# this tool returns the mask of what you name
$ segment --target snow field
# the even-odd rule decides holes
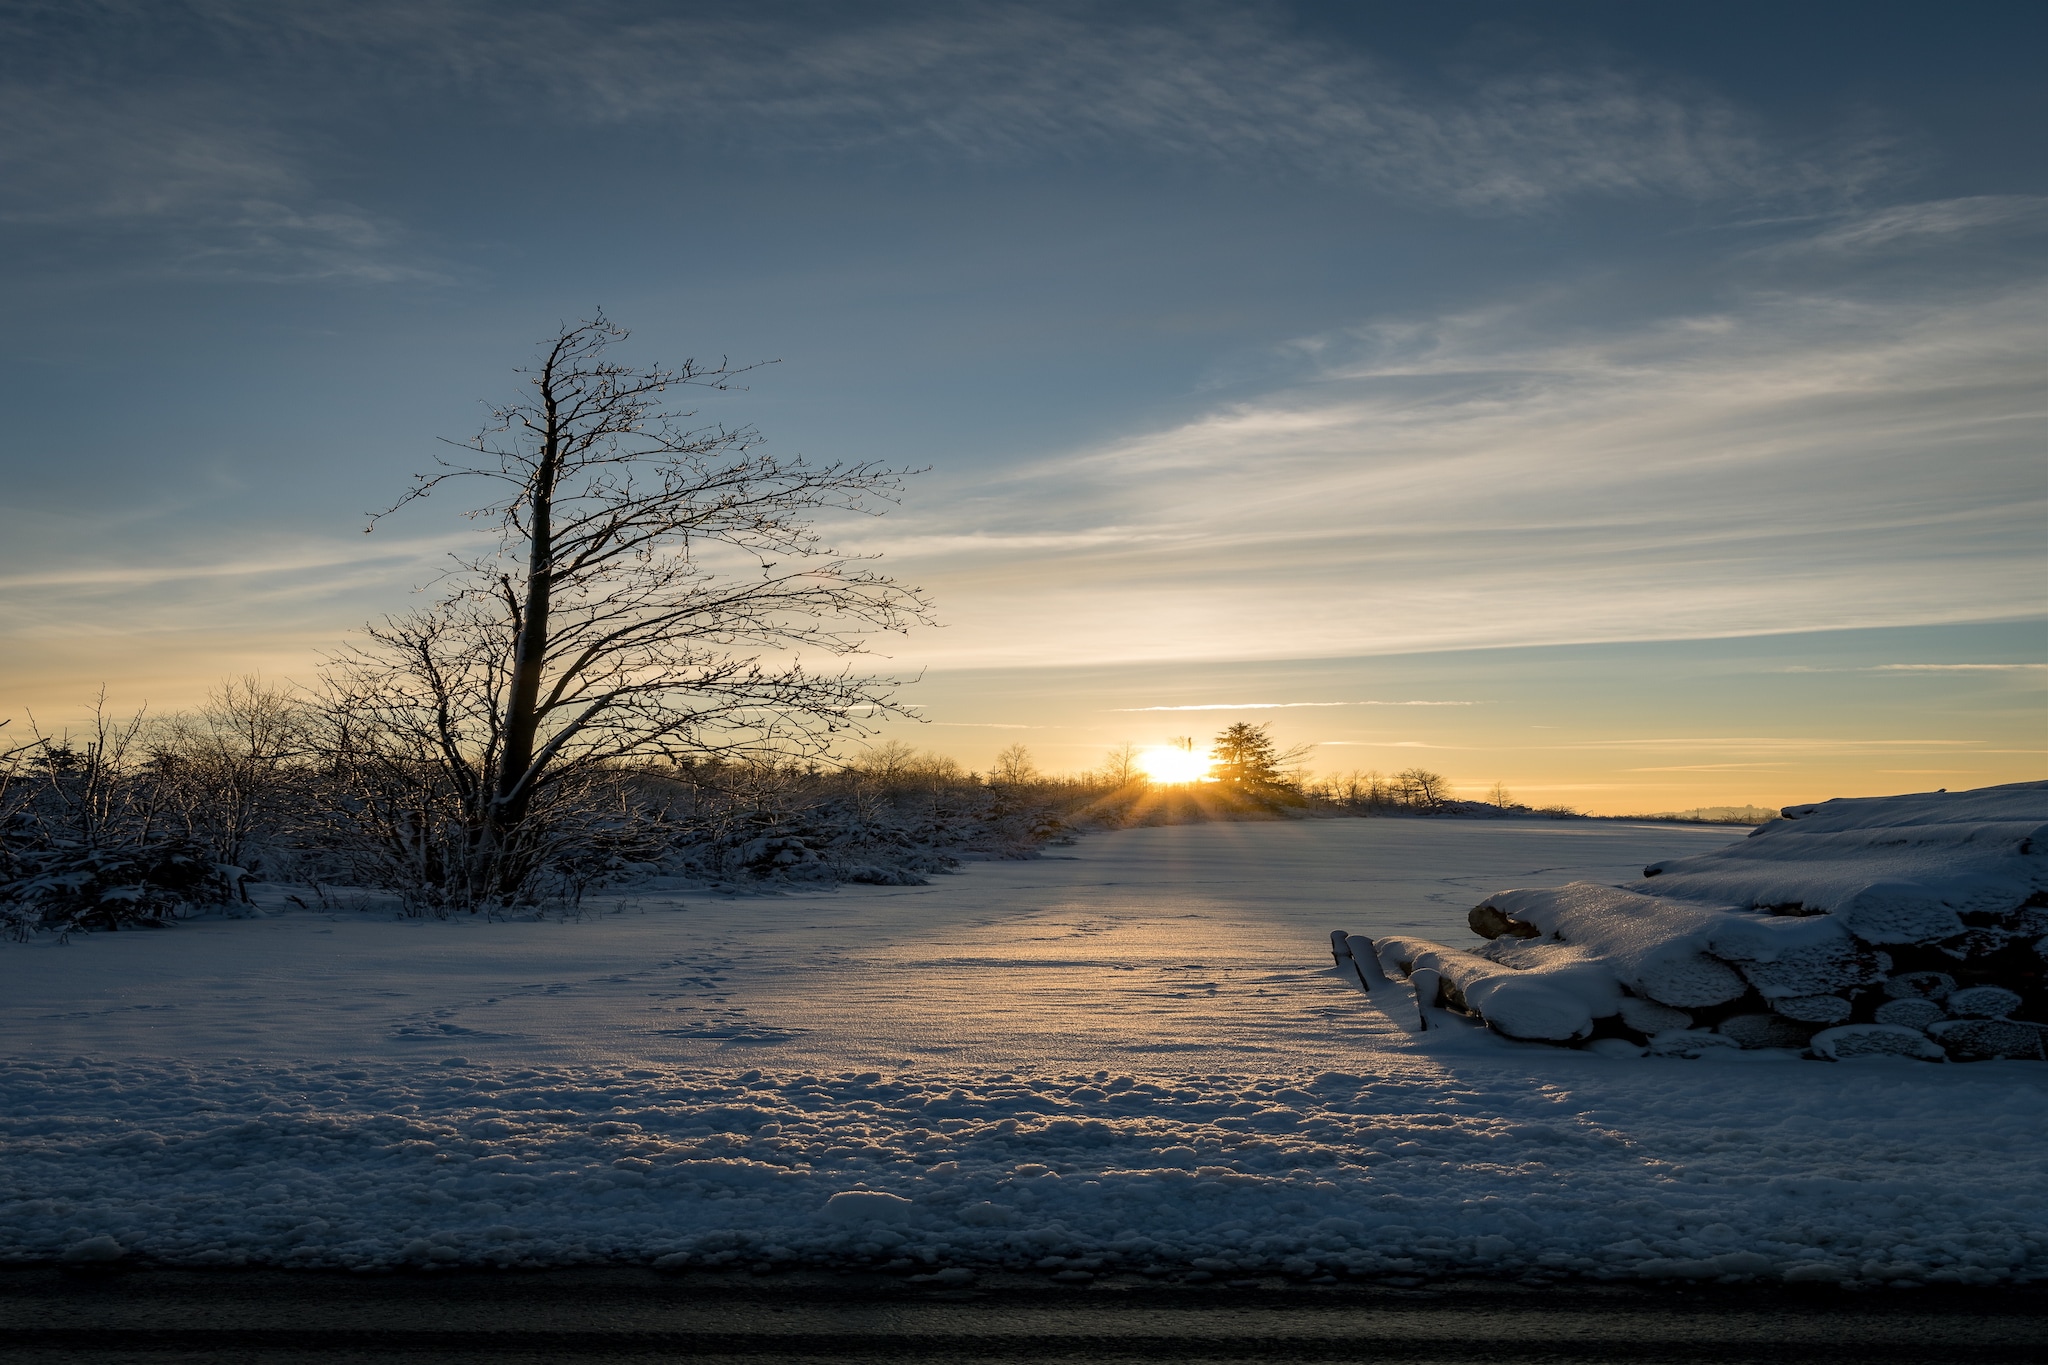
[[[1942,1067],[1882,1057],[1825,1065],[1731,1047],[1695,1061],[1532,1046],[1469,1028],[1402,1034],[1328,966],[1328,930],[1462,935],[1467,910],[1501,886],[1628,879],[1649,860],[1726,843],[1729,832],[1589,824],[1379,821],[1136,830],[1088,839],[1062,859],[982,866],[923,888],[866,888],[813,897],[645,902],[575,924],[426,923],[308,913],[7,947],[0,969],[0,1258],[357,1267],[592,1264],[893,1266],[907,1275],[1028,1267],[1074,1282],[1121,1269],[1206,1277],[1359,1275],[1401,1281],[1437,1274],[1992,1283],[2048,1276],[2048,1066],[2013,1061]]]

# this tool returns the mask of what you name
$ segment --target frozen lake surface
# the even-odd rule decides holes
[[[173,932],[100,935],[6,949],[6,1020],[33,1031],[39,1053],[438,1060],[448,1047],[473,1061],[824,1067],[963,1064],[999,1070],[1027,1065],[1330,1066],[1377,1038],[1373,1016],[1345,984],[1328,976],[1328,930],[1419,933],[1476,944],[1464,921],[1469,907],[1500,887],[1631,879],[1654,858],[1707,849],[1746,830],[1545,821],[1466,822],[1384,819],[1157,827],[1093,836],[1038,861],[976,864],[924,887],[860,887],[769,897],[639,894],[598,902],[582,922],[395,921],[388,915],[286,913],[269,920],[191,922]]]
[[[1040,862],[979,865],[930,885],[775,897],[628,896],[570,923],[421,922],[317,911],[0,948],[0,1015],[11,1056],[0,1084],[0,1257],[137,1256],[177,1264],[638,1263],[787,1265],[858,1260],[956,1278],[995,1264],[1081,1280],[1122,1268],[1218,1279],[1271,1273],[1408,1278],[1454,1269],[1518,1274],[1988,1283],[2048,1274],[2048,1098],[2039,1064],[1613,1059],[1458,1030],[1400,1036],[1327,970],[1327,930],[1418,933],[1466,943],[1465,909],[1501,887],[1631,879],[1647,861],[1711,848],[1742,831],[1599,823],[1370,820],[1168,827],[1095,836]]]

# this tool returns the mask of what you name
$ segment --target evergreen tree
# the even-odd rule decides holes
[[[1291,755],[1283,755],[1269,735],[1267,726],[1238,721],[1217,736],[1212,749],[1212,774],[1218,781],[1245,790],[1267,790],[1288,785],[1280,767]]]

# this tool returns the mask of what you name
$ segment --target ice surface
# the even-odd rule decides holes
[[[1494,886],[1624,879],[1652,858],[1725,840],[1726,832],[1671,827],[1380,820],[1133,830],[1084,840],[1067,860],[981,866],[929,886],[684,905],[655,894],[576,924],[419,923],[308,913],[0,948],[0,1019],[11,1055],[0,1075],[0,1256],[296,1265],[777,1264],[860,1259],[912,1269],[998,1263],[1077,1276],[1116,1265],[1413,1276],[1441,1272],[1988,1282],[2048,1275],[2048,1067],[2018,1061],[1944,1067],[1879,1056],[1851,1066],[1774,1065],[1709,1033],[1703,1061],[1530,1047],[1466,1028],[1408,1036],[1362,1007],[1357,986],[1326,969],[1329,926],[1455,939],[1467,909]]]

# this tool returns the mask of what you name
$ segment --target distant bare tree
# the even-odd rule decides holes
[[[1504,810],[1513,803],[1512,795],[1505,786],[1504,782],[1497,781],[1488,793],[1487,800],[1498,808]]]
[[[1377,810],[1390,804],[1386,783],[1376,771],[1355,770],[1325,779],[1315,785],[1315,793],[1322,799],[1354,812]]]
[[[1139,750],[1136,745],[1126,742],[1108,751],[1099,771],[1104,784],[1116,788],[1123,788],[1140,778]]]
[[[1027,748],[1021,744],[1013,744],[998,752],[990,776],[992,782],[1007,785],[1016,785],[1029,782],[1037,778],[1038,771]]]
[[[1415,809],[1440,810],[1449,800],[1449,783],[1443,776],[1419,767],[1413,767],[1396,774],[1403,803]]]
[[[250,868],[260,837],[273,829],[292,787],[292,762],[309,752],[306,706],[286,689],[249,676],[225,682],[210,694],[206,705],[196,713],[170,717],[150,736],[152,760],[161,768],[169,793],[185,814],[188,834],[206,844],[219,863]]]
[[[870,747],[848,765],[852,770],[890,782],[905,775],[919,759],[919,751],[912,745],[900,740],[892,739]]]
[[[815,464],[762,452],[753,430],[687,425],[694,413],[663,407],[671,390],[729,387],[737,369],[685,361],[674,369],[632,370],[605,357],[627,334],[601,316],[563,329],[543,347],[522,401],[490,409],[490,424],[384,514],[460,480],[481,480],[496,496],[468,514],[497,523],[497,551],[457,564],[438,603],[366,628],[366,640],[329,662],[330,743],[337,752],[377,750],[384,775],[421,774],[421,819],[458,830],[466,897],[511,896],[531,874],[537,848],[527,821],[539,804],[621,759],[809,756],[899,710],[890,699],[892,679],[811,669],[802,659],[860,653],[867,632],[903,629],[930,616],[923,595],[824,545],[813,521],[820,512],[878,514],[899,493],[903,472],[869,462]],[[407,838],[439,837],[413,824]]]

